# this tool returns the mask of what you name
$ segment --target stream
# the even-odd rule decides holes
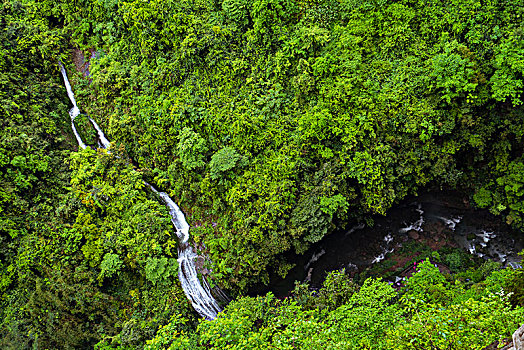
[[[202,278],[203,283],[199,280],[196,265],[197,254],[188,242],[190,225],[187,222],[183,213],[174,201],[164,192],[159,191],[149,183],[144,182],[147,187],[161,199],[169,210],[171,221],[175,229],[179,244],[178,247],[178,258],[179,268],[178,275],[181,285],[186,296],[190,301],[196,312],[201,316],[209,320],[215,319],[222,310],[218,303],[211,292],[211,289],[205,278]],[[86,146],[76,129],[74,120],[80,113],[70,84],[64,67],[60,62],[60,69],[69,98],[73,106],[69,113],[73,132],[80,147],[85,150]],[[111,145],[102,130],[90,116],[89,120],[97,133],[100,148],[109,149]],[[218,295],[224,295],[219,290]]]
[[[294,281],[309,282],[311,287],[316,288],[321,287],[328,271],[344,269],[349,275],[354,276],[365,271],[377,263],[385,259],[410,242],[419,242],[433,249],[439,249],[445,247],[459,248],[479,258],[499,262],[505,267],[519,268],[522,258],[517,254],[524,249],[524,235],[503,222],[501,217],[496,217],[485,210],[473,209],[460,193],[452,191],[431,192],[408,198],[389,210],[386,216],[374,216],[374,226],[368,227],[363,224],[354,225],[344,230],[336,231],[314,245],[304,254],[291,256],[287,259],[297,264],[284,279],[276,276],[270,278],[270,288],[260,288],[252,292],[271,291],[278,297],[287,296],[294,288]]]

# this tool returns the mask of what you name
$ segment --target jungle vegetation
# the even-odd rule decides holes
[[[370,222],[407,196],[429,189],[455,189],[469,194],[472,205],[488,209],[519,230],[524,230],[524,7],[519,1],[497,0],[1,0],[0,9],[0,347],[8,349],[149,349],[216,348],[479,349],[510,335],[523,320],[523,271],[499,270],[491,265],[468,270],[470,283],[457,274],[443,275],[428,262],[398,291],[378,279],[368,279],[361,285],[338,273],[330,274],[322,290],[313,293],[300,284],[289,299],[279,300],[272,295],[245,297],[246,290],[258,283],[269,283],[270,274],[285,275],[294,264],[284,258],[289,251],[300,253],[335,230],[360,222]],[[187,216],[194,245],[205,255],[209,279],[236,298],[215,321],[200,321],[182,292],[177,276],[177,244],[166,208],[144,188],[143,180],[153,181],[175,199]],[[80,109],[98,121],[113,144],[113,151],[79,149],[70,130],[69,103],[58,69],[59,60],[67,66]],[[78,70],[71,57],[79,50],[89,62],[89,77]],[[94,143],[92,131],[79,119],[81,133]]]

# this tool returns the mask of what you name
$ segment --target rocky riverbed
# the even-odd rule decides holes
[[[293,257],[295,266],[284,279],[275,276],[270,283],[270,289],[278,296],[285,296],[293,289],[295,281],[309,282],[312,287],[320,287],[328,271],[345,269],[346,273],[354,277],[370,274],[372,269],[380,262],[383,270],[393,283],[409,275],[410,271],[405,271],[406,264],[413,260],[424,251],[462,250],[478,263],[485,259],[499,262],[504,266],[519,266],[521,259],[518,253],[524,249],[524,236],[503,222],[502,218],[492,215],[487,211],[473,208],[466,197],[457,192],[432,192],[409,198],[387,212],[387,216],[376,216],[372,227],[357,223],[348,229],[335,232],[312,247],[305,254]],[[437,263],[442,272],[450,272],[447,264]],[[451,256],[449,265],[461,264],[460,257],[453,261]]]

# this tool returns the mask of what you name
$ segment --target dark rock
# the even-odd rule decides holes
[[[420,238],[420,236],[418,232],[414,230],[412,230],[408,232],[408,236],[412,239],[416,240]]]

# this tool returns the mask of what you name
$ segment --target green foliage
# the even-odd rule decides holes
[[[189,213],[191,223],[200,225],[194,239],[205,246],[211,261],[222,261],[211,270],[222,285],[237,290],[268,278],[268,269],[284,274],[290,263],[282,263],[279,255],[293,248],[300,253],[332,231],[338,225],[374,214],[384,214],[395,202],[426,187],[450,187],[476,191],[475,201],[520,226],[522,213],[518,197],[518,166],[524,133],[520,103],[522,7],[495,0],[481,6],[476,1],[306,1],[264,0],[251,2],[240,0],[214,1],[187,0],[181,1],[137,1],[57,2],[61,6],[38,5],[48,13],[53,13],[72,35],[71,41],[86,51],[96,49],[98,53],[90,62],[90,84],[82,98],[84,109],[103,126],[112,141],[125,145],[126,151],[140,169],[153,169],[157,179]],[[98,239],[93,237],[83,251],[94,261],[103,258]],[[512,100],[514,108],[502,102]],[[87,80],[76,86],[88,86]]]
[[[224,0],[222,3],[222,9],[226,18],[240,27],[244,27],[248,24],[250,5],[250,1],[240,0]]]
[[[331,224],[328,216],[323,209],[321,200],[315,196],[311,196],[309,197],[302,197],[293,210],[291,219],[293,224],[297,229],[295,235],[299,236],[304,235],[304,238],[307,242],[314,243],[319,241],[327,234]]]
[[[60,347],[139,348],[168,320],[151,347],[192,347],[325,348],[327,343],[339,348],[409,348],[411,339],[420,347],[450,345],[433,326],[446,320],[446,337],[477,347],[508,333],[521,311],[509,311],[503,297],[469,300],[474,293],[449,282],[426,264],[413,278],[403,300],[421,306],[419,320],[409,304],[398,304],[390,287],[371,280],[357,294],[355,286],[340,275],[331,275],[315,301],[276,301],[272,297],[239,300],[214,324],[203,322],[196,332],[189,328],[195,319],[175,277],[177,246],[165,208],[143,187],[143,175],[127,163],[130,156],[137,168],[152,176],[172,195],[188,215],[195,241],[215,264],[209,268],[218,283],[236,293],[258,282],[268,283],[271,270],[284,275],[292,264],[283,257],[291,248],[300,253],[339,226],[385,212],[400,199],[428,187],[450,187],[474,192],[474,201],[521,228],[524,216],[522,204],[523,80],[522,7],[518,2],[461,0],[457,1],[245,0],[119,1],[5,0],[0,7],[0,310],[1,347]],[[76,146],[67,111],[70,107],[57,68],[57,60],[69,63],[70,47],[79,47],[90,57],[90,78],[70,74],[81,108],[101,124],[116,148],[112,154],[88,149],[68,156]],[[497,335],[476,334],[461,320],[469,316],[493,322]],[[488,272],[467,271],[458,256],[448,254],[442,258],[476,283]],[[84,115],[76,123],[87,144],[96,143],[94,131]],[[507,288],[506,277],[494,272],[486,283],[486,290]],[[516,292],[514,305],[521,305]]]
[[[276,39],[283,34],[284,28],[292,23],[297,10],[296,2],[289,0],[257,0],[253,2],[251,9],[251,16],[253,20],[253,33],[261,38],[266,46],[266,47],[274,43],[270,42]]]
[[[490,81],[493,85],[493,97],[499,101],[505,101],[509,98],[514,106],[523,104],[522,97],[524,86],[523,80],[524,76],[524,35],[522,27],[518,27],[509,36],[504,38],[501,43],[497,48],[495,59],[495,66],[496,70]]]
[[[101,271],[98,278],[102,279],[106,277],[112,277],[116,273],[122,268],[123,262],[120,258],[118,254],[106,253],[101,261],[100,266]]]
[[[462,57],[461,54],[464,55],[470,54],[466,46],[461,46],[455,41],[445,44],[444,53],[434,56],[431,62],[432,70],[429,76],[430,82],[434,83],[436,88],[443,89],[442,97],[449,104],[453,98],[463,97],[464,93],[470,93],[475,91],[478,83],[474,81],[475,71],[475,63],[471,61],[469,57]]]
[[[512,333],[518,327],[514,320],[522,320],[523,316],[522,310],[512,310],[506,298],[492,296],[476,300],[470,299],[464,302],[446,307],[429,303],[422,307],[417,305],[415,310],[416,316],[408,323],[391,331],[388,335],[388,344],[391,349],[449,348],[460,349],[482,349],[496,340],[500,341],[503,337]]]
[[[163,257],[161,258],[151,258],[151,257],[146,260],[145,272],[146,278],[154,284],[161,283],[169,283],[171,279],[177,276],[178,266],[176,259]]]
[[[432,264],[427,258],[426,260],[417,266],[418,270],[406,283],[407,291],[403,298],[406,300],[415,299],[430,303],[436,303],[436,302],[445,304],[453,296],[450,295],[448,283],[437,267]]]
[[[225,147],[216,152],[211,158],[211,160],[209,164],[210,168],[210,175],[213,180],[221,179],[227,172],[235,167],[241,158],[241,156],[234,148],[230,147]]]
[[[75,118],[75,126],[81,138],[86,145],[90,145],[96,148],[97,146],[97,133],[85,114],[81,114]]]
[[[295,289],[295,299],[277,300],[270,294],[258,298],[243,297],[233,301],[215,321],[203,321],[194,332],[185,330],[177,318],[150,341],[148,349],[254,349],[267,348],[290,349],[296,348],[315,349],[322,347],[330,349],[409,349],[432,348],[481,349],[494,342],[510,335],[524,319],[523,308],[512,308],[508,300],[508,294],[500,287],[511,279],[509,270],[496,271],[490,274],[485,282],[486,291],[468,290],[457,281],[454,285],[443,283],[444,277],[428,262],[424,262],[418,273],[408,279],[407,290],[415,289],[415,293],[407,294],[402,291],[395,291],[390,285],[375,279],[367,279],[360,288],[355,288],[344,274],[332,273],[316,298],[300,286]],[[428,299],[427,291],[437,288],[447,295],[455,295],[444,304],[433,298]],[[345,296],[336,303],[325,309],[322,300],[324,295]],[[496,293],[491,293],[490,288],[499,289]],[[475,285],[471,288],[482,287],[482,285]]]
[[[445,265],[449,267],[452,272],[457,272],[462,271],[468,268],[471,264],[470,262],[471,256],[467,253],[459,249],[456,249],[443,255],[442,261]]]
[[[332,197],[322,197],[320,201],[321,209],[324,213],[331,215],[335,213],[340,210],[343,213],[347,211],[349,205],[345,197],[340,194],[338,194]]]
[[[306,310],[311,309],[327,310],[331,311],[347,303],[353,294],[359,290],[359,286],[343,271],[333,271],[329,273],[323,283],[323,286],[317,291],[310,291],[307,283],[301,284],[297,282],[295,284],[295,288],[292,293],[294,299]]]
[[[398,305],[392,302],[395,297],[395,292],[392,287],[385,283],[378,280],[368,279],[363,285],[357,293],[353,294],[347,303],[336,310],[330,315],[327,322],[330,325],[329,332],[335,348],[353,349],[358,348],[388,349],[384,341],[384,336],[387,330],[397,324],[401,319],[401,310]]]
[[[205,152],[207,151],[207,147],[205,145],[205,140],[199,134],[195,132],[190,128],[186,127],[180,131],[179,137],[179,141],[177,147],[177,153],[181,161],[184,168],[190,171],[194,169],[200,168],[205,165]]]
[[[187,334],[188,328],[187,324],[188,320],[184,317],[180,315],[174,314],[171,318],[168,324],[160,327],[156,335],[153,339],[147,341],[147,345],[143,348],[146,350],[174,349],[175,350],[190,349],[194,349],[198,347],[197,340],[192,337],[192,334]]]
[[[514,307],[518,307],[522,308],[524,305],[524,269],[520,268],[515,271],[511,274],[511,278],[508,278],[505,282],[503,286],[503,290],[505,290],[509,296],[509,300]]]
[[[481,188],[474,194],[473,198],[476,204],[481,208],[485,208],[489,206],[492,202],[492,196],[489,190],[485,189],[486,188]]]
[[[356,347],[370,347],[379,336],[384,335],[387,326],[392,326],[399,318],[397,305],[389,303],[395,292],[387,284],[370,280],[360,290],[349,297],[347,304],[322,316],[312,310],[305,310],[293,301],[278,301],[270,294],[263,298],[242,298],[229,304],[225,311],[213,322],[204,321],[198,327],[196,333],[190,335],[177,332],[172,339],[171,348],[184,350],[190,344],[194,344],[198,341],[198,348],[217,349],[229,348],[234,349],[249,349],[268,348],[291,349],[295,347],[313,349],[322,344],[339,349],[352,349]],[[152,340],[150,344],[158,344],[165,340],[159,337]],[[151,349],[158,349],[161,347],[151,347]]]

